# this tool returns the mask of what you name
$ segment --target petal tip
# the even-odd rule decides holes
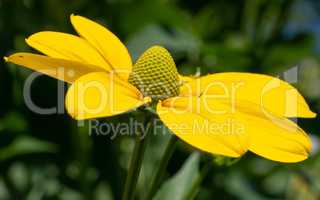
[[[315,118],[317,115],[318,114],[312,111],[310,111],[310,116],[311,118]]]
[[[75,24],[77,21],[77,20],[82,16],[78,15],[72,13],[70,16],[70,21],[73,26],[75,26]]]
[[[82,17],[83,16],[79,15],[72,13],[70,16],[71,23],[74,19],[75,20],[78,19]]]
[[[310,110],[305,111],[307,112],[301,114],[297,116],[295,115],[290,117],[294,117],[309,118],[315,118],[317,115],[318,114]]]
[[[243,147],[242,148],[238,148],[235,150],[233,150],[234,153],[235,154],[229,157],[237,158],[241,157],[245,154],[247,153],[248,149]]]
[[[72,13],[70,16],[70,20],[71,20],[76,17],[78,16],[76,14]]]
[[[25,37],[25,41],[31,48],[32,46],[36,41],[37,39],[35,38],[38,38],[39,34],[43,33],[44,31],[40,32],[38,32],[33,34],[26,38]]]
[[[4,58],[3,56],[3,58],[5,62],[9,62],[9,58],[5,56]]]
[[[25,42],[29,45],[30,45],[30,37],[32,36],[27,37],[29,38],[25,38]]]
[[[300,159],[293,160],[281,161],[279,162],[290,163],[295,163],[302,162],[308,159],[309,158],[309,154],[305,154],[301,155]]]

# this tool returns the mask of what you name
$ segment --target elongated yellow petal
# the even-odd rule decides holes
[[[6,61],[16,64],[21,65],[28,68],[42,73],[50,76],[57,79],[71,83],[73,82],[81,76],[91,72],[99,71],[99,69],[94,66],[73,61],[61,59],[47,57],[47,56],[40,55],[28,53],[17,53],[6,57]]]
[[[262,112],[259,106],[250,102],[243,101],[233,102],[235,103],[218,100],[220,102],[231,106],[230,113],[237,116],[242,119],[246,131],[249,135],[249,150],[259,155],[274,161],[285,162],[289,163],[302,161],[307,158],[311,150],[311,141],[307,134],[293,122],[283,117],[278,117],[270,113],[272,111]]]
[[[204,150],[211,147],[209,152],[223,155],[232,156],[224,149],[220,148],[216,143],[225,144],[226,148],[237,150],[233,152],[244,152],[246,148],[259,155],[272,160],[282,162],[296,162],[301,161],[307,158],[311,148],[310,138],[294,123],[283,117],[278,117],[262,112],[259,106],[247,101],[240,101],[234,102],[227,100],[216,99],[206,95],[199,97],[182,97],[172,98],[162,102],[161,106],[168,108],[165,110],[159,110],[159,115],[164,122],[169,125],[168,127],[183,140],[195,146]],[[178,129],[173,126],[181,127],[181,124],[206,124],[208,120],[210,125],[207,132],[187,129]],[[200,135],[204,133],[214,134],[208,139]],[[162,113],[160,111],[168,111]],[[239,157],[242,154],[238,153]]]
[[[84,17],[75,15],[71,15],[71,21],[73,25],[77,32],[99,51],[102,56],[110,63],[115,70],[119,72],[121,76],[127,80],[127,73],[122,74],[122,72],[131,72],[132,66],[132,61],[127,49],[123,43],[111,32],[106,28],[99,24],[88,19]]]
[[[307,159],[311,149],[311,142],[308,136],[295,124],[287,119],[282,120],[278,123],[283,125],[280,126],[287,127],[278,132],[272,131],[266,132],[258,130],[253,134],[250,135],[250,143],[249,150],[259,155],[271,160],[288,163],[297,162]],[[266,129],[271,128],[270,126],[266,125],[264,128]],[[290,130],[285,132],[285,129]]]
[[[66,96],[66,107],[69,114],[73,117],[78,120],[95,118],[106,117],[119,114],[130,110],[140,106],[145,103],[149,101],[148,99],[142,99],[142,95],[140,93],[135,87],[111,74],[111,73],[98,72],[96,73],[91,73],[83,76],[78,79],[74,83],[69,89]]]
[[[185,97],[177,97],[175,98],[168,99],[163,102],[158,103],[157,110],[160,118],[172,132],[185,142],[199,149],[210,153],[232,157],[239,157],[247,151],[248,135],[243,131],[241,126],[233,127],[233,123],[232,119],[225,115],[213,114],[205,110],[206,105],[200,98],[192,97],[189,98]]]
[[[218,73],[202,77],[186,84],[181,87],[181,95],[187,95],[191,94],[197,96],[206,94],[211,95],[216,95],[216,98],[223,99],[232,99],[249,101],[260,106],[261,110],[265,112],[270,111],[275,115],[289,117],[314,117],[317,115],[312,112],[304,99],[294,87],[287,83],[277,78],[265,75],[246,73],[236,73],[233,72],[229,73]]]
[[[108,71],[112,70],[111,66],[104,59],[99,53],[99,52],[92,47],[87,41],[80,37],[69,34],[57,32],[45,31],[43,32],[39,32],[32,35],[26,40],[27,44],[32,47],[45,54],[51,57],[58,58],[80,62],[89,64],[94,65],[98,68],[104,69]]]

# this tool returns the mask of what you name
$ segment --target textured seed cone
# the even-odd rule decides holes
[[[179,95],[179,78],[177,70],[173,59],[170,54],[165,48],[158,46],[153,46],[145,51],[139,58],[133,67],[132,72],[129,77],[129,83],[133,84],[136,87],[142,92],[144,96],[148,96],[155,100],[161,100]]]

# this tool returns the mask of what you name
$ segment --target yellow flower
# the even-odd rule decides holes
[[[298,162],[307,158],[311,148],[311,142],[306,133],[287,117],[315,117],[315,113],[310,110],[306,102],[296,89],[286,82],[270,76],[250,73],[217,73],[198,78],[184,77],[178,74],[174,62],[170,55],[164,48],[157,46],[148,49],[138,60],[134,66],[127,49],[116,36],[107,29],[100,25],[83,17],[72,15],[71,20],[72,24],[80,36],[56,32],[39,32],[26,39],[27,44],[48,56],[26,53],[16,53],[4,59],[9,62],[15,63],[43,73],[58,79],[72,84],[66,95],[66,107],[70,115],[77,120],[105,117],[123,113],[143,105],[147,105],[152,101],[157,103],[157,112],[160,118],[172,132],[184,141],[197,148],[206,152],[232,157],[239,157],[249,150],[259,155],[272,160],[283,162]]]

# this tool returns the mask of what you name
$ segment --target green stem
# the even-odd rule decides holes
[[[177,142],[177,137],[171,133],[169,141],[167,145],[163,156],[160,161],[159,167],[158,167],[157,171],[154,176],[151,183],[151,186],[147,194],[145,199],[147,200],[151,200],[155,193],[161,183],[161,181],[165,172],[169,161],[173,153]]]
[[[134,199],[135,191],[135,190],[139,176],[142,162],[146,146],[146,140],[147,136],[141,139],[142,133],[140,129],[137,133],[135,140],[135,144],[132,157],[130,163],[128,174],[126,179],[124,191],[123,195],[122,200],[130,200]],[[151,120],[146,123],[146,124],[145,128],[149,129],[150,127]]]
[[[195,181],[194,181],[190,190],[187,194],[183,199],[184,200],[193,200],[196,196],[198,192],[200,186],[202,182],[209,172],[212,166],[212,163],[214,162],[209,162],[205,164],[205,165],[201,170],[200,174]]]

